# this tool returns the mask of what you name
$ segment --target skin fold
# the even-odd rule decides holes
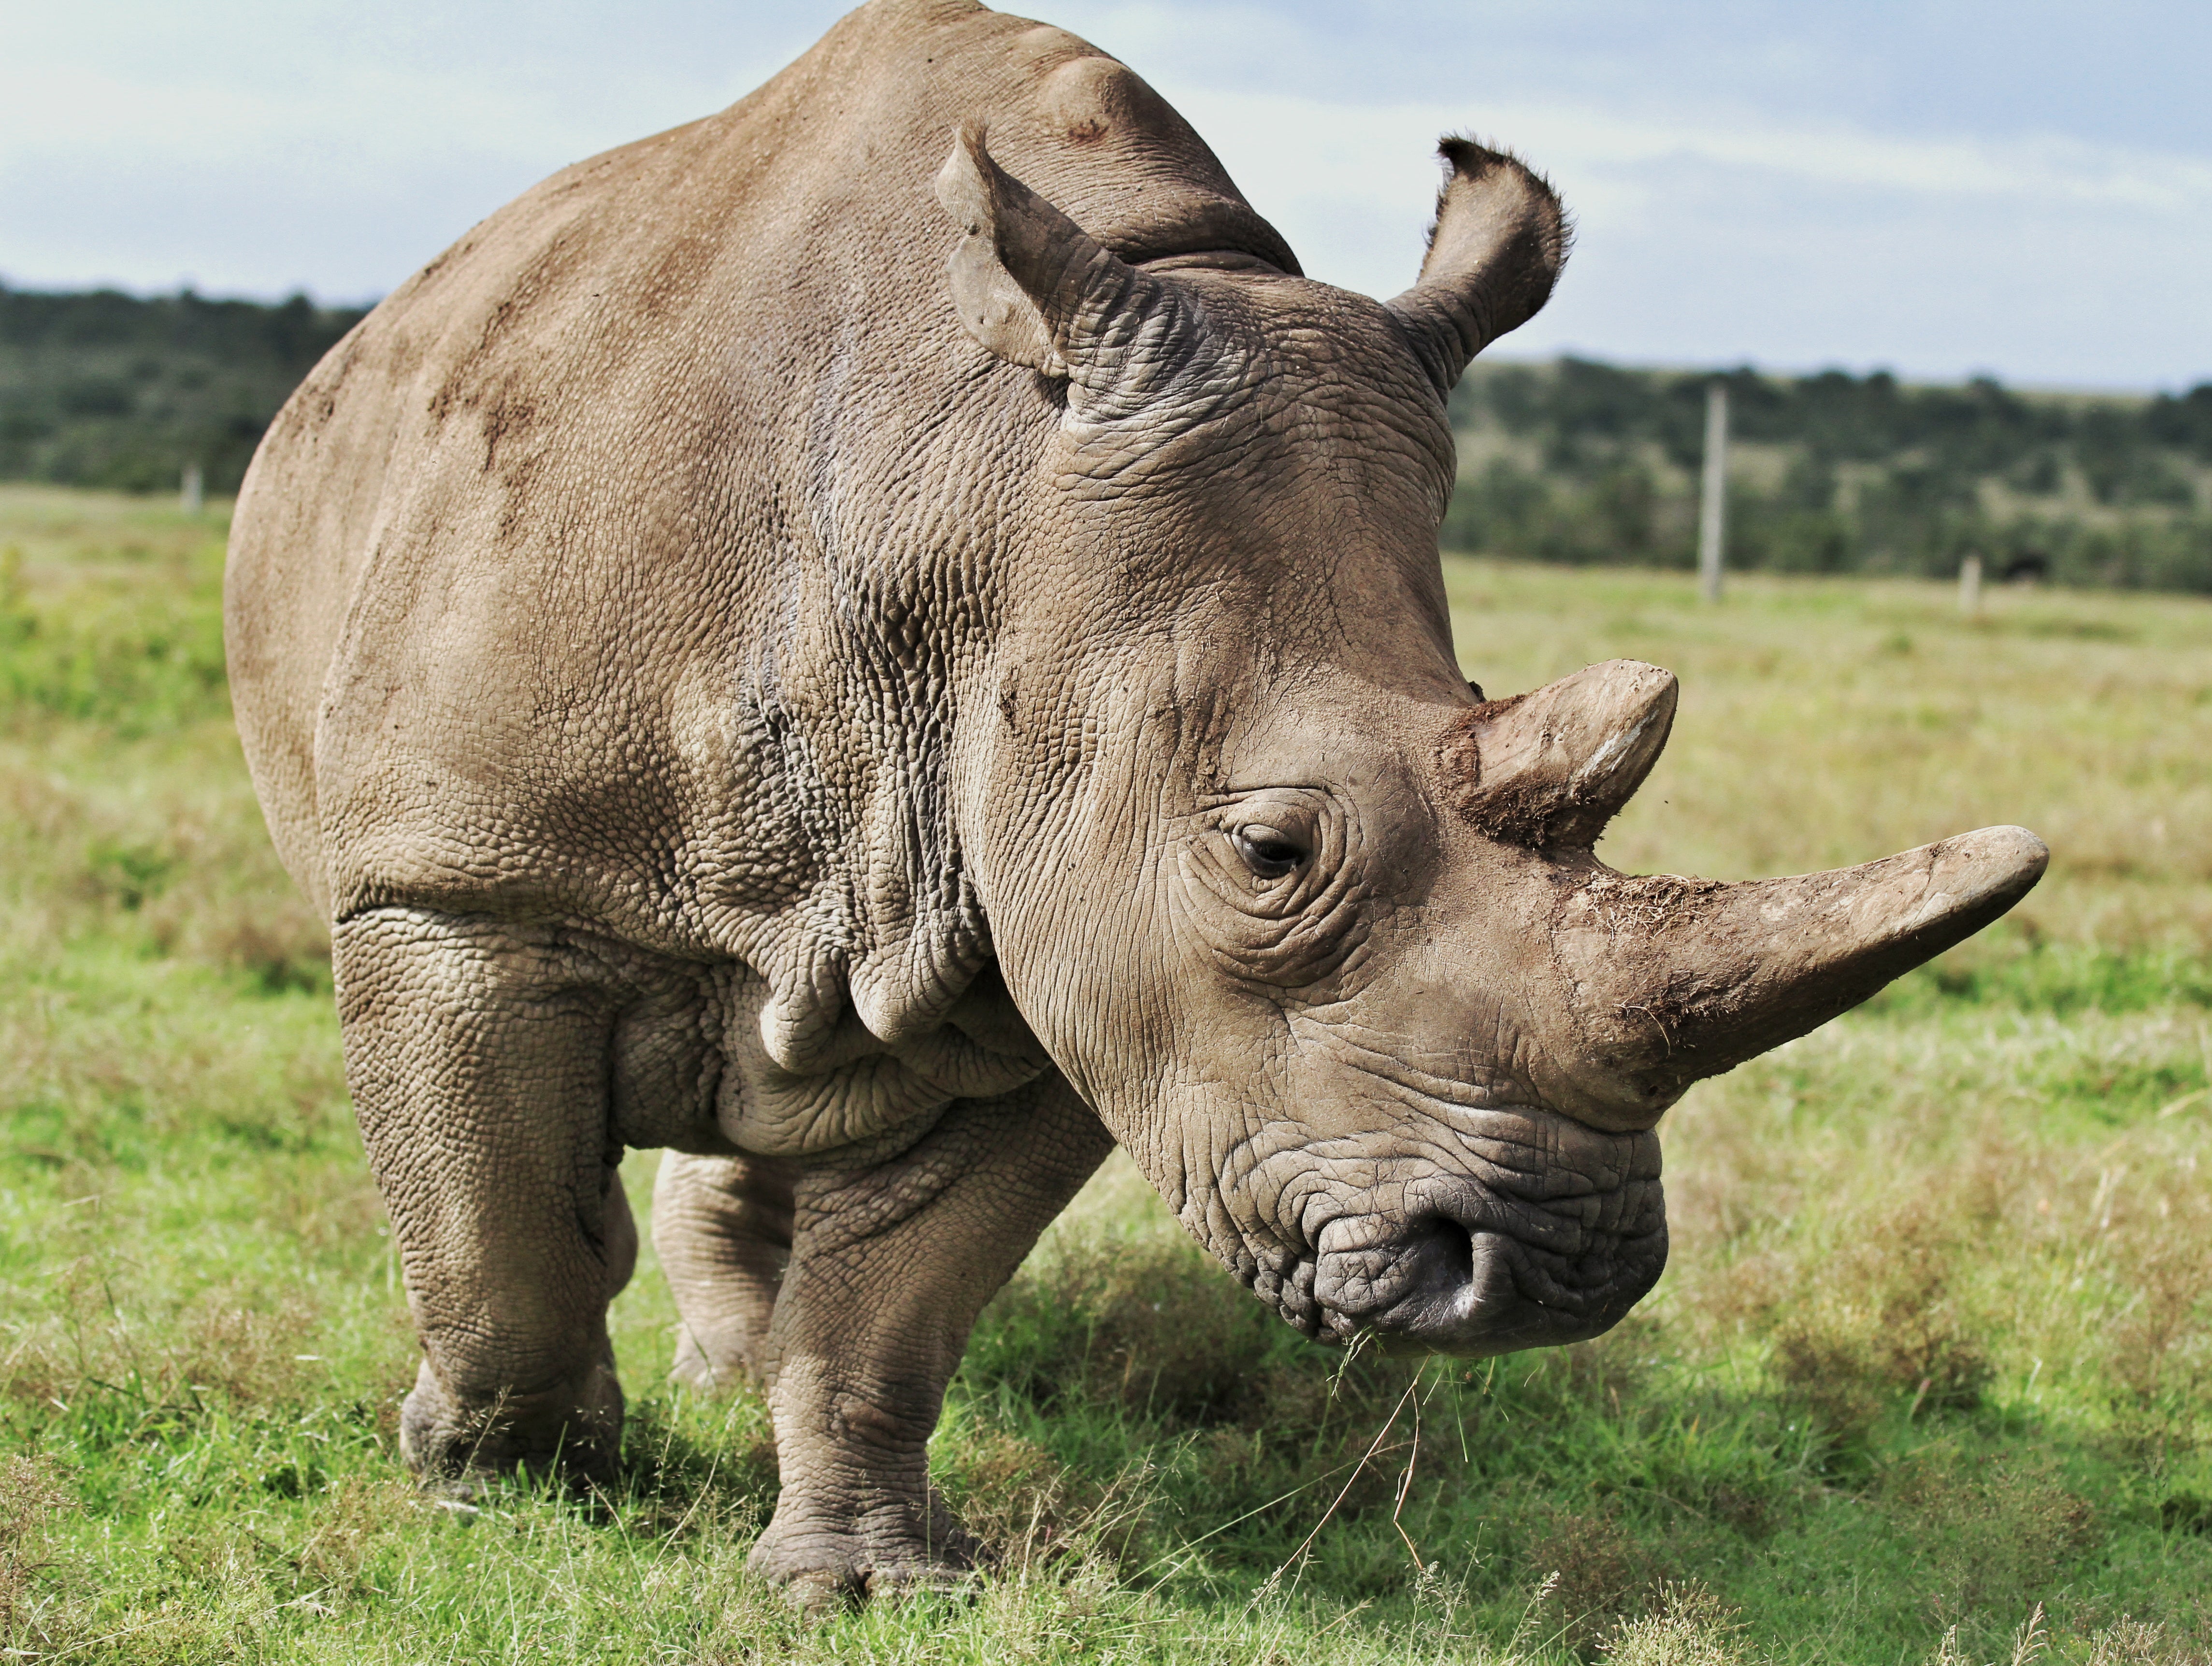
[[[226,613],[237,715],[272,836],[294,878],[330,915],[349,1085],[397,1237],[425,1358],[402,1424],[406,1461],[440,1485],[519,1463],[604,1476],[617,1461],[623,1405],[605,1322],[637,1246],[615,1168],[626,1147],[663,1147],[654,1237],[686,1326],[675,1371],[703,1389],[759,1380],[773,1410],[784,1491],[754,1563],[810,1595],[886,1590],[955,1574],[975,1549],[927,1490],[926,1444],[975,1314],[1117,1140],[1223,1266],[1310,1337],[1479,1355],[1597,1334],[1651,1286],[1666,1255],[1656,1121],[1688,1084],[1815,1025],[2002,912],[2042,871],[2033,835],[1993,829],[1847,872],[1743,885],[1614,874],[1590,848],[1664,745],[1675,685],[1657,668],[1613,661],[1517,699],[1484,702],[1456,670],[1436,544],[1455,466],[1443,400],[1469,356],[1542,306],[1565,255],[1565,217],[1547,186],[1510,157],[1451,140],[1431,247],[1414,288],[1388,305],[1311,282],[1182,120],[1130,71],[1072,36],[957,0],[876,0],[731,110],[570,167],[493,216],[384,301],[307,380],[264,441],[234,520]]]

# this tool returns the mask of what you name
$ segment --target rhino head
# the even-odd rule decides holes
[[[1615,873],[1592,847],[1659,757],[1676,710],[1675,679],[1656,666],[1614,660],[1513,700],[1484,701],[1456,670],[1436,545],[1455,465],[1444,399],[1471,356],[1544,304],[1565,254],[1565,222],[1550,189],[1513,159],[1456,140],[1419,283],[1384,305],[1231,252],[1127,263],[1000,167],[971,131],[938,177],[939,198],[964,228],[950,276],[962,323],[991,352],[1047,378],[1063,410],[1056,432],[1004,507],[1029,556],[1000,581],[985,745],[965,771],[971,861],[1004,982],[1029,1028],[1201,1243],[1309,1336],[1478,1356],[1591,1336],[1617,1322],[1659,1277],[1667,1247],[1656,1123],[1688,1086],[1821,1024],[2002,914],[2039,877],[2048,853],[2023,830],[1989,829],[1846,871],[1739,885]]]

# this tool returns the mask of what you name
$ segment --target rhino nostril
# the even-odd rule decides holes
[[[1470,1284],[1474,1273],[1474,1247],[1471,1234],[1462,1224],[1444,1217],[1430,1217],[1415,1223],[1416,1240],[1437,1283],[1454,1291]]]

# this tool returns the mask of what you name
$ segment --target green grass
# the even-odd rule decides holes
[[[1618,654],[1668,664],[1686,684],[1675,745],[1605,848],[1620,866],[1740,877],[1861,860],[1984,822],[2021,820],[2051,839],[2052,873],[2014,919],[1826,1030],[1697,1090],[1664,1123],[1676,1250],[1660,1291],[1607,1339],[1475,1367],[1342,1358],[1305,1346],[1200,1259],[1125,1162],[1111,1164],[984,1316],[933,1449],[940,1481],[1004,1559],[971,1599],[879,1608],[809,1626],[743,1572],[776,1483],[759,1400],[704,1402],[665,1385],[673,1312],[649,1255],[613,1318],[633,1409],[620,1487],[584,1500],[511,1486],[470,1512],[416,1495],[392,1450],[414,1349],[388,1235],[345,1105],[322,936],[270,855],[222,706],[216,626],[222,524],[118,499],[0,487],[0,1645],[15,1658],[147,1662],[715,1661],[1625,1662],[2203,1661],[2212,1639],[2212,606],[2167,598],[2002,593],[1966,622],[1936,587],[1774,580],[1741,582],[1712,611],[1672,576],[1454,563],[1449,572],[1468,669],[1498,693]],[[655,1157],[638,1153],[624,1172],[642,1211]]]

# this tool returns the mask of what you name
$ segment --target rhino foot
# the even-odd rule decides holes
[[[437,1383],[426,1361],[403,1406],[398,1438],[402,1458],[428,1488],[465,1502],[475,1496],[478,1479],[521,1468],[532,1475],[556,1474],[571,1482],[586,1485],[611,1483],[615,1477],[624,1403],[611,1360],[587,1370],[580,1381],[561,1389],[529,1394],[510,1392],[481,1406],[460,1405]]]
[[[722,1339],[715,1338],[704,1344],[688,1324],[679,1330],[670,1378],[703,1395],[718,1396],[731,1394],[746,1384],[764,1387],[769,1377],[749,1349],[717,1345]]]
[[[789,1165],[767,1158],[708,1158],[671,1151],[663,1156],[656,1183],[652,1230],[662,1270],[682,1320],[671,1376],[698,1392],[721,1395],[747,1382],[767,1383],[765,1346],[792,1242],[793,1180]]]
[[[869,1602],[897,1602],[924,1596],[959,1594],[973,1588],[986,1554],[981,1542],[960,1525],[933,1493],[928,1501],[926,1532],[912,1510],[892,1508],[860,1520],[785,1522],[782,1508],[751,1551],[748,1566],[756,1575],[782,1587],[788,1600],[808,1614],[823,1614]]]

